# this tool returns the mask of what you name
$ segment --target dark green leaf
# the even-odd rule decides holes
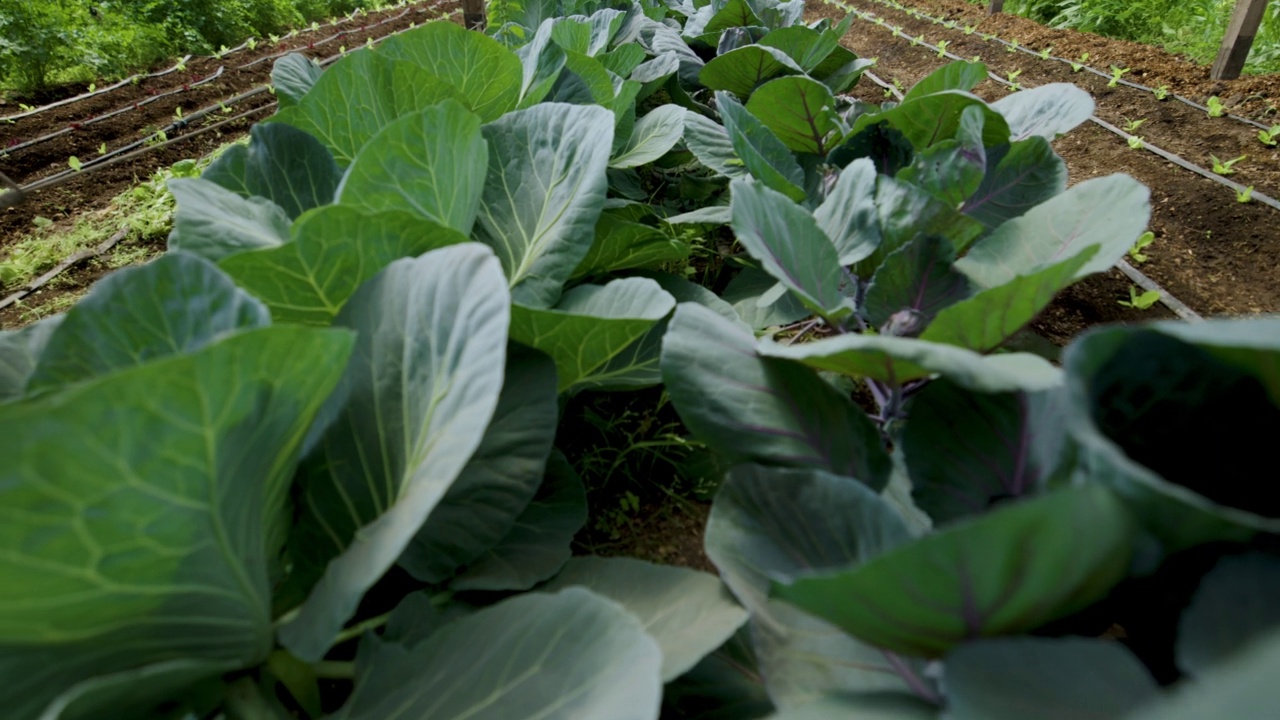
[[[879,490],[887,481],[891,464],[874,425],[851,401],[812,372],[796,364],[757,356],[753,337],[706,307],[682,302],[671,322],[662,349],[662,372],[673,403],[688,427],[718,452],[735,459],[782,465],[819,468],[856,478]]]
[[[289,241],[290,220],[282,208],[267,199],[259,197],[245,198],[212,182],[199,178],[179,178],[168,181],[168,187],[176,202],[173,228],[168,239],[168,249],[187,251],[214,262],[237,252],[276,247]]]
[[[486,122],[495,120],[516,107],[520,99],[524,72],[520,59],[503,45],[481,33],[469,32],[460,25],[447,22],[431,22],[409,32],[390,37],[377,48],[376,53],[387,58],[411,62],[427,70],[434,76],[450,84],[461,98],[462,104]]]
[[[725,127],[716,122],[696,113],[688,113],[685,118],[684,133],[684,141],[688,148],[702,165],[721,175],[732,178],[745,176],[747,172],[745,165],[735,152],[733,144]]]
[[[862,116],[854,123],[853,132],[878,122],[887,122],[904,134],[916,149],[922,149],[944,140],[955,139],[962,113],[967,107],[977,106],[985,113],[983,138],[985,146],[993,146],[1010,141],[1008,125],[1002,116],[979,98],[966,92],[955,90],[945,90],[916,98],[899,104],[887,111]]]
[[[689,256],[689,246],[650,226],[624,220],[610,211],[601,214],[595,229],[595,240],[586,257],[580,263],[572,275],[579,277],[627,269],[656,267],[664,263],[682,261]]]
[[[728,93],[719,91],[716,95],[716,103],[722,115],[727,133],[734,150],[752,176],[771,188],[785,194],[798,203],[805,199],[804,182],[804,172],[784,143]]]
[[[876,123],[849,133],[842,143],[830,152],[828,160],[833,166],[842,167],[863,158],[869,159],[878,173],[893,176],[911,165],[915,152],[910,142],[903,133],[887,123]]]
[[[964,200],[961,210],[991,228],[996,228],[1006,221],[1024,214],[1038,205],[1061,193],[1066,189],[1067,173],[1065,162],[1057,155],[1043,138],[1033,137],[1020,142],[991,149],[987,154],[986,171],[979,186]]]
[[[940,657],[967,640],[1025,632],[1079,610],[1102,597],[1127,573],[1136,528],[1118,498],[1099,485],[1084,485],[1008,506],[974,520],[960,523],[890,551],[852,569],[813,576],[774,585],[774,595],[831,622],[872,645],[909,656]]]
[[[982,189],[984,177],[991,177],[990,183],[976,202],[978,208],[990,203],[996,206],[1004,199],[1001,195],[1011,192],[1020,178],[1012,179],[1006,174],[988,173],[988,154],[983,144],[982,131],[986,118],[978,106],[970,106],[962,112],[960,125],[955,139],[940,142],[916,154],[911,164],[896,173],[896,177],[921,187],[951,207],[959,207]],[[872,128],[884,128],[886,124],[877,124]]]
[[[657,107],[638,120],[629,139],[610,161],[609,166],[615,168],[631,168],[650,163],[666,154],[684,135],[684,122],[687,111],[677,105],[668,104]]]
[[[295,219],[307,210],[332,203],[341,178],[341,172],[329,150],[311,135],[291,126],[280,123],[255,124],[250,131],[251,141],[248,146],[237,144],[230,147],[201,174],[202,178],[220,185],[246,198],[263,197],[281,207],[290,219]]]
[[[825,156],[832,146],[840,140],[841,133],[835,108],[835,98],[825,85],[807,77],[795,76],[772,80],[759,87],[751,96],[746,105],[747,110],[758,118],[792,151]]]
[[[917,315],[921,323],[928,323],[941,311],[965,299],[970,294],[970,282],[966,276],[954,270],[955,252],[950,240],[928,235],[919,237],[888,256],[875,273],[866,292],[864,308],[868,321],[877,327],[883,326],[894,314],[905,310]]]
[[[1280,605],[1275,604],[1275,598],[1280,596],[1280,557],[1260,553],[1224,557],[1202,580],[1192,601],[1180,618],[1176,651],[1178,668],[1193,678],[1212,673],[1214,666],[1227,661],[1252,641],[1280,627]]]
[[[792,74],[803,74],[803,69],[782,51],[762,45],[748,45],[718,56],[707,63],[698,76],[702,85],[714,91],[727,91],[744,99],[748,98],[756,88],[765,82],[781,75]]]
[[[987,67],[982,63],[962,61],[948,63],[916,83],[905,94],[902,103],[927,95],[950,90],[965,92],[970,92],[988,77]]]
[[[55,315],[19,330],[0,332],[0,404],[23,397],[29,378],[50,336],[62,322],[64,315]]]
[[[291,52],[276,60],[272,68],[271,78],[276,97],[281,108],[289,107],[298,104],[317,82],[322,73],[322,68],[305,55],[295,52]]]
[[[791,58],[806,72],[814,71],[837,47],[840,36],[833,32],[822,32],[803,26],[792,26],[773,30],[760,40],[759,44],[781,50]],[[815,72],[813,76],[822,79]]]

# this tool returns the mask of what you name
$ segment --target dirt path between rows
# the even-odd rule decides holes
[[[1117,172],[1129,173],[1152,189],[1152,229],[1157,237],[1140,269],[1202,315],[1244,314],[1280,311],[1280,211],[1256,203],[1240,204],[1230,189],[1175,166],[1150,153],[1131,149],[1124,139],[1088,123],[1059,139],[1054,146],[1067,163],[1072,183]],[[1025,87],[1068,81],[1090,92],[1097,102],[1096,116],[1122,127],[1127,120],[1146,119],[1137,132],[1149,142],[1207,168],[1210,153],[1225,159],[1247,154],[1232,179],[1280,197],[1280,154],[1256,140],[1257,129],[1227,118],[1210,118],[1190,107],[1128,87],[1108,88],[1106,80],[1086,73],[1074,73],[1068,65],[1006,50],[1003,46],[905,14],[872,0],[851,0],[852,7],[878,16],[912,36],[923,36],[929,42],[948,41],[947,50],[963,57],[979,56],[995,76],[1020,71],[1016,80]],[[1220,86],[1195,79],[1208,71],[1154,48],[1068,31],[1050,30],[1018,17],[990,17],[979,9],[949,0],[912,0],[909,4],[931,15],[955,20],[1036,48],[1052,45],[1054,55],[1071,58],[1088,51],[1095,67],[1111,63],[1131,68],[1132,79],[1145,84],[1166,85],[1192,99],[1205,92],[1250,93],[1252,108],[1262,113],[1280,97],[1276,76],[1255,77]],[[1129,297],[1130,280],[1117,271],[1081,282],[1063,294],[1037,324],[1039,330],[1061,344],[1087,327],[1106,322],[1144,320],[1167,316],[1160,308],[1140,312],[1117,304]],[[862,56],[879,58],[873,73],[908,87],[947,62],[936,53],[894,35],[888,27],[857,19],[842,44]],[[869,102],[884,102],[885,96],[874,84],[863,81],[852,94]],[[812,1],[807,11],[811,17],[844,18],[842,9]],[[1001,85],[987,80],[974,91],[991,101],[1008,93]],[[1243,102],[1232,111],[1244,112]]]

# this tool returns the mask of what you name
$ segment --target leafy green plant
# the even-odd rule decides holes
[[[1047,46],[1040,51],[1039,52],[1039,56],[1043,59],[1049,59],[1051,55],[1053,50],[1052,46]]]
[[[1161,297],[1161,292],[1154,290],[1148,290],[1138,294],[1137,287],[1130,285],[1129,292],[1130,299],[1127,301],[1122,300],[1117,303],[1126,307],[1141,310],[1145,310],[1149,309],[1157,303]]]
[[[1144,117],[1136,120],[1130,120],[1127,118],[1123,118],[1125,121],[1125,128],[1126,132],[1133,133],[1143,124],[1147,121]]]
[[[1216,96],[1211,96],[1208,100],[1206,104],[1209,117],[1221,117],[1226,114],[1226,105]]]
[[[1117,87],[1121,78],[1130,71],[1128,68],[1123,68],[1114,65],[1110,66],[1111,74],[1111,78],[1107,86],[1112,88]]]
[[[82,168],[82,162],[74,155],[69,157],[68,164],[73,171],[79,172]]]
[[[1128,256],[1136,262],[1141,263],[1146,262],[1149,258],[1143,251],[1154,242],[1155,238],[1154,232],[1150,231],[1146,231],[1136,240],[1134,244],[1128,251]]]
[[[1005,47],[1006,53],[1014,53],[1018,51],[1019,45],[1017,39],[1012,39]]]
[[[1269,129],[1259,130],[1257,137],[1264,144],[1270,146],[1275,147],[1280,139],[1280,125],[1276,125]]]
[[[1129,147],[1135,150],[1141,150],[1146,146],[1143,137],[1135,135],[1130,135],[1126,140]]]
[[[1224,176],[1234,174],[1234,165],[1247,158],[1246,154],[1233,159],[1224,161],[1214,155],[1210,155],[1212,165],[1212,169],[1215,174]]]
[[[98,155],[105,155],[107,151],[107,143],[104,142],[99,145],[98,151]]]
[[[1152,91],[1156,100],[1163,101],[1169,96],[1169,90],[1166,85],[1162,85]]]
[[[945,40],[940,40],[937,44],[938,49],[937,52],[937,56],[941,58],[946,56],[946,49],[950,43]]]
[[[1255,187],[1251,185],[1236,191],[1236,196],[1237,202],[1244,204],[1252,201],[1252,195]]]

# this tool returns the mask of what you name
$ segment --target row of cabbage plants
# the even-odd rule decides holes
[[[1087,93],[1054,85],[987,103],[970,92],[986,75],[982,65],[957,62],[924,79],[899,104],[869,105],[843,96],[870,64],[838,44],[849,24],[804,23],[802,0],[600,3],[534,1],[501,5],[489,37],[440,21],[349,55],[323,72],[300,55],[281,58],[272,77],[281,109],[198,177],[172,180],[177,209],[168,254],[109,276],[67,314],[0,337],[0,663],[5,714],[13,718],[838,718],[1204,717],[1249,715],[1280,659],[1280,640],[1255,641],[1274,619],[1280,570],[1267,539],[1280,525],[1257,470],[1280,422],[1280,320],[1264,318],[1097,329],[1070,345],[1060,366],[1022,348],[1025,326],[1067,285],[1112,267],[1147,225],[1148,191],[1124,175],[1073,184],[1049,142],[1091,114]],[[705,547],[721,576],[622,558],[569,557],[587,512],[583,485],[555,437],[566,397],[663,386],[688,429],[732,467],[712,507]],[[1207,551],[1212,569],[1154,646],[1099,637],[1167,600],[1169,567]],[[723,297],[674,270],[716,251],[737,269]]]

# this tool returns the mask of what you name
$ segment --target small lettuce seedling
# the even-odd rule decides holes
[[[92,93],[96,92],[97,88],[96,83],[91,83],[88,87],[88,93]]]
[[[1125,128],[1128,133],[1134,133],[1142,124],[1146,122],[1146,119],[1129,120],[1128,118],[1123,118],[1126,122]]]
[[[1111,79],[1108,83],[1108,87],[1114,88],[1118,86],[1119,81],[1125,74],[1129,72],[1129,68],[1123,68],[1113,65],[1110,68],[1112,75]]]
[[[1148,260],[1148,256],[1141,251],[1153,243],[1155,239],[1154,233],[1150,230],[1140,235],[1128,252],[1129,257],[1138,263],[1143,263]]]
[[[1251,185],[1241,190],[1236,191],[1236,198],[1238,203],[1244,204],[1252,201],[1252,194],[1255,187]]]
[[[937,56],[941,58],[945,57],[946,49],[950,43],[945,40],[940,40],[937,45],[938,48],[937,52]]]
[[[81,161],[74,155],[69,157],[68,164],[72,170],[78,172],[82,169],[83,165]]]
[[[1167,85],[1162,85],[1152,91],[1157,101],[1164,101],[1168,97],[1169,91]]]
[[[107,143],[103,142],[98,149],[98,155],[105,155],[107,151]]]
[[[1015,79],[1021,75],[1022,71],[1021,69],[1016,69],[1005,74],[1012,90],[1017,91],[1022,89]]]
[[[1144,140],[1141,136],[1131,135],[1127,138],[1127,142],[1130,148],[1137,150],[1143,149],[1144,145]]]
[[[1234,174],[1233,166],[1237,163],[1247,158],[1247,155],[1243,155],[1234,159],[1225,161],[1221,160],[1216,155],[1209,155],[1213,165],[1213,172],[1224,176]]]
[[[966,25],[963,29],[964,35],[972,35],[976,30],[975,26]]]
[[[1119,305],[1140,310],[1148,310],[1160,299],[1161,295],[1160,291],[1151,290],[1138,294],[1136,287],[1131,285],[1129,290],[1130,296],[1130,301],[1118,301]]]
[[[1280,140],[1280,125],[1275,125],[1268,130],[1264,129],[1259,131],[1257,137],[1264,144],[1275,148]]]
[[[19,102],[18,104],[20,111],[25,112],[30,112],[35,109],[33,106],[23,103]]]
[[[1039,53],[1039,58],[1048,60],[1052,52],[1052,46],[1049,46],[1042,49]]]
[[[1006,47],[1006,52],[1010,53],[1014,53],[1018,50],[1019,46],[1018,40],[1014,39]]]
[[[1207,100],[1208,115],[1211,117],[1222,117],[1226,112],[1226,106],[1218,96],[1212,96]]]

